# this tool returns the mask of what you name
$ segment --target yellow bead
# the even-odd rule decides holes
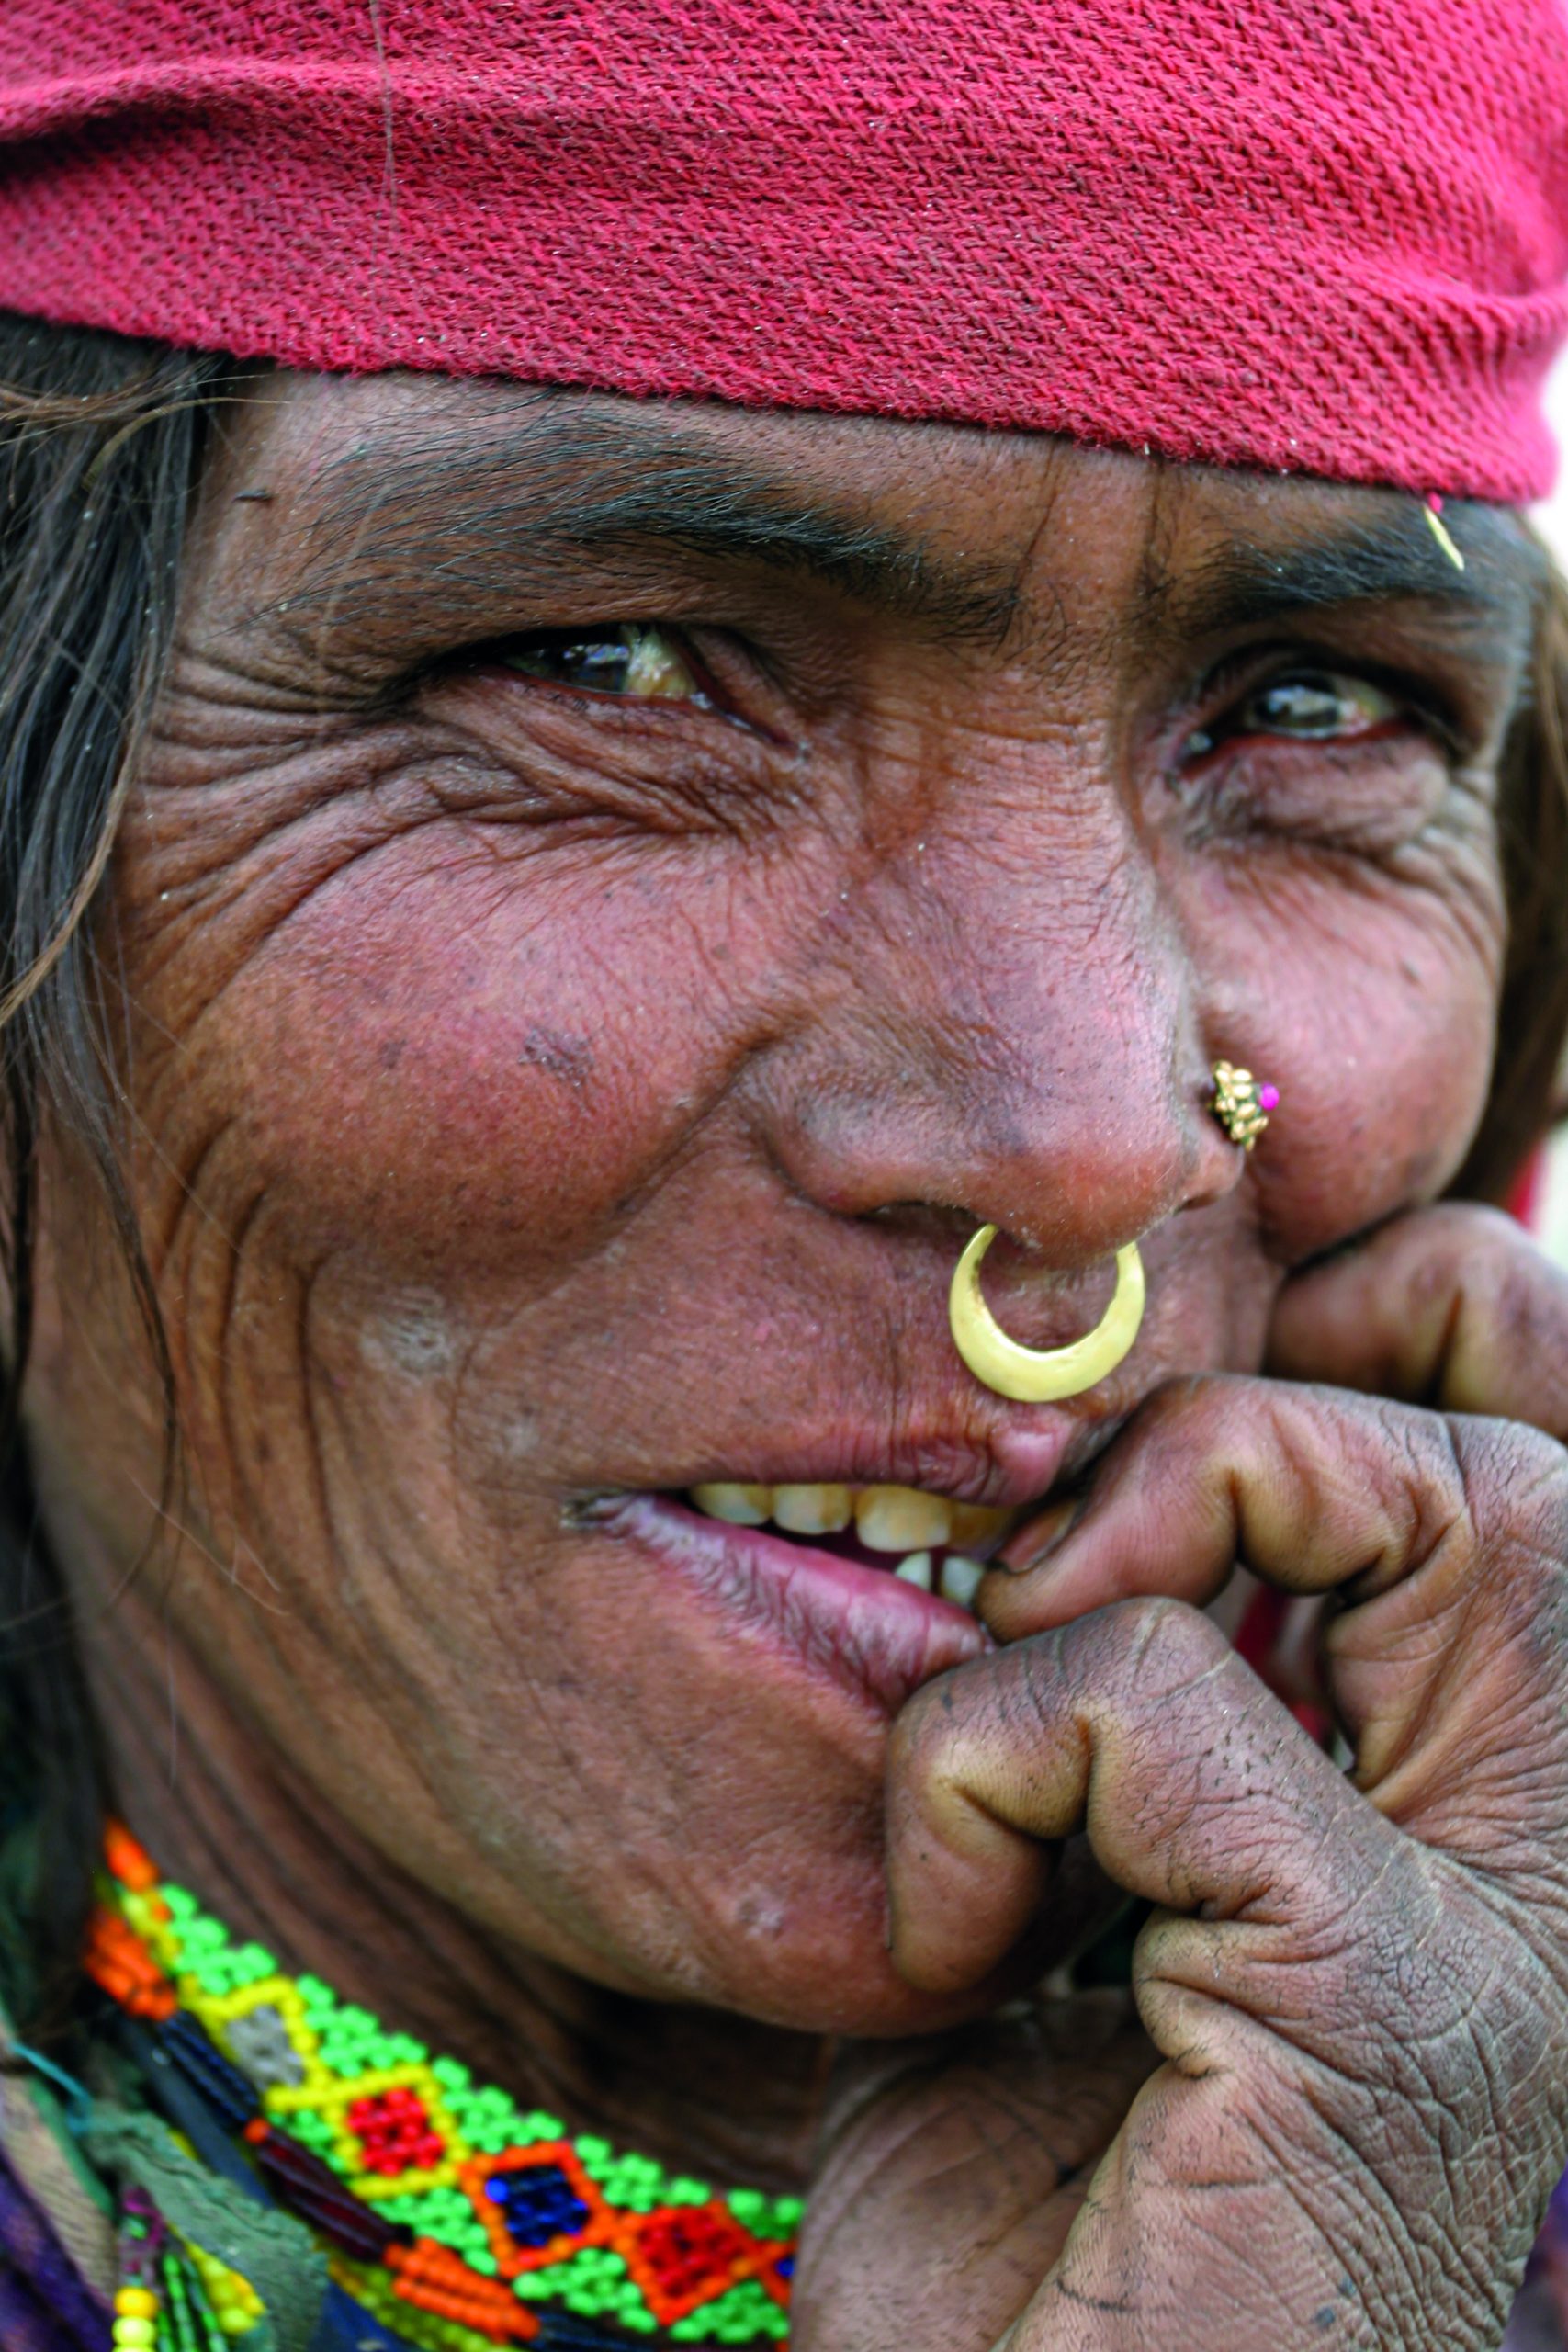
[[[115,2321],[112,2331],[112,2341],[118,2352],[151,2352],[155,2344],[155,2324],[152,2319],[141,2317],[119,2317]]]
[[[128,2285],[117,2291],[114,2306],[117,2314],[129,2318],[152,2319],[156,2316],[159,2306],[157,2295],[145,2287]]]

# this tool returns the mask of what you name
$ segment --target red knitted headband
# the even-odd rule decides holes
[[[1553,458],[1538,404],[1543,374],[1568,322],[1568,30],[1562,0],[0,0],[0,306],[319,368],[424,368],[660,394],[1028,427],[1170,455],[1518,502],[1548,487]]]

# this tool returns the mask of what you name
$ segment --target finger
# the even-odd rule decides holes
[[[1158,1905],[1134,1959],[1137,2006],[1165,2064],[1139,2095],[1044,2286],[1008,2344],[1085,2352],[1197,2340],[1185,2322],[1197,2311],[1226,2347],[1320,2341],[1320,2311],[1348,2309],[1357,2344],[1490,2340],[1491,2306],[1445,2332],[1472,2282],[1448,2250],[1484,2245],[1521,2260],[1533,2200],[1562,2155],[1561,2120],[1544,2086],[1560,2080],[1562,1973],[1515,1940],[1520,1905],[1497,1905],[1491,1883],[1403,1835],[1341,1778],[1203,1618],[1179,1602],[1125,1601],[962,1668],[914,1701],[898,1724],[888,1793],[894,1957],[918,1984],[947,1988],[985,1976],[1021,1924],[1008,1848],[1086,1829],[1098,1860],[1118,1881]],[[1541,1945],[1561,1943],[1561,1897]],[[1422,2312],[1438,2322],[1429,2338],[1411,2331]]]
[[[1206,1607],[1239,1566],[1292,1593],[1322,1593],[1359,1578],[1374,1589],[1422,1555],[1468,1504],[1447,1426],[1439,1417],[1344,1392],[1215,1374],[1173,1385],[1151,1397],[1105,1459],[1074,1518],[1037,1554],[1021,1557],[1018,1541],[1009,1547],[1009,1566],[988,1577],[977,1596],[983,1619],[998,1640],[1016,1640],[1118,1600],[1157,1594]]]
[[[1162,1393],[1133,1425],[1105,1464],[1080,1518],[1047,1559],[1025,1574],[991,1576],[978,1596],[987,1623],[1008,1643],[1129,1598],[1161,1594],[1204,1605],[1239,1562],[1266,1581],[1296,1593],[1343,1589],[1354,1603],[1330,1625],[1325,1645],[1331,1699],[1356,1747],[1356,1781],[1392,1819],[1455,1853],[1537,1858],[1561,1811],[1566,1724],[1560,1701],[1568,1610],[1568,1455],[1550,1439],[1510,1423],[1444,1417],[1342,1391],[1214,1378]]]
[[[1378,1871],[1391,1834],[1201,1613],[1166,1600],[1127,1601],[970,1663],[917,1695],[896,1724],[888,1778],[888,1874],[893,1957],[901,1973],[926,1990],[950,1990],[974,1983],[1003,1960],[1050,1892],[1042,1857],[1051,1843],[1084,1830],[1098,1861],[1121,1887],[1155,1904],[1217,1917],[1276,1917],[1308,1900],[1303,1872],[1343,1910]]]
[[[1435,1406],[1441,1410],[1518,1419],[1568,1441],[1568,1277],[1536,1250],[1514,1220],[1496,1211],[1456,1204],[1403,1216],[1352,1250],[1294,1279],[1280,1294],[1270,1335],[1268,1370],[1289,1380],[1321,1382]]]

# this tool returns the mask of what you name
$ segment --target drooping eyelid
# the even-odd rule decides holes
[[[443,651],[407,674],[405,684],[455,672],[490,671],[513,680],[520,689],[578,702],[592,707],[660,711],[671,714],[694,710],[745,719],[732,707],[732,699],[683,628],[674,624],[635,616],[617,616],[612,620],[574,625],[546,626],[479,639]],[[534,676],[506,656],[544,639],[589,639],[596,633],[633,626],[658,632],[670,639],[692,677],[696,690],[693,695],[643,695]]]
[[[721,638],[733,668],[745,673],[733,684],[720,674],[688,625],[637,616],[620,616],[581,624],[581,635],[634,622],[638,626],[657,628],[671,639],[700,688],[697,697],[628,695],[530,676],[499,659],[503,650],[559,630],[546,626],[479,639],[440,654],[405,674],[399,690],[405,696],[424,682],[476,673],[505,681],[521,692],[547,696],[556,707],[575,707],[588,724],[675,729],[690,723],[728,727],[768,746],[789,747],[795,738],[759,707],[748,707],[744,688],[750,683],[765,688],[767,670],[755,650],[733,631],[704,628],[701,635],[711,641]]]
[[[1181,716],[1181,741],[1196,730],[1213,727],[1231,706],[1279,679],[1305,671],[1348,678],[1374,686],[1407,710],[1414,724],[1430,736],[1447,759],[1456,763],[1474,757],[1480,747],[1472,731],[1433,681],[1392,664],[1348,655],[1337,647],[1300,639],[1234,649],[1214,662],[1198,683]]]

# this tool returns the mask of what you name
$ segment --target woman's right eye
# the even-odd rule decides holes
[[[653,624],[628,622],[539,630],[509,639],[493,655],[499,664],[541,683],[615,697],[683,702],[705,709],[714,707],[675,631]]]

